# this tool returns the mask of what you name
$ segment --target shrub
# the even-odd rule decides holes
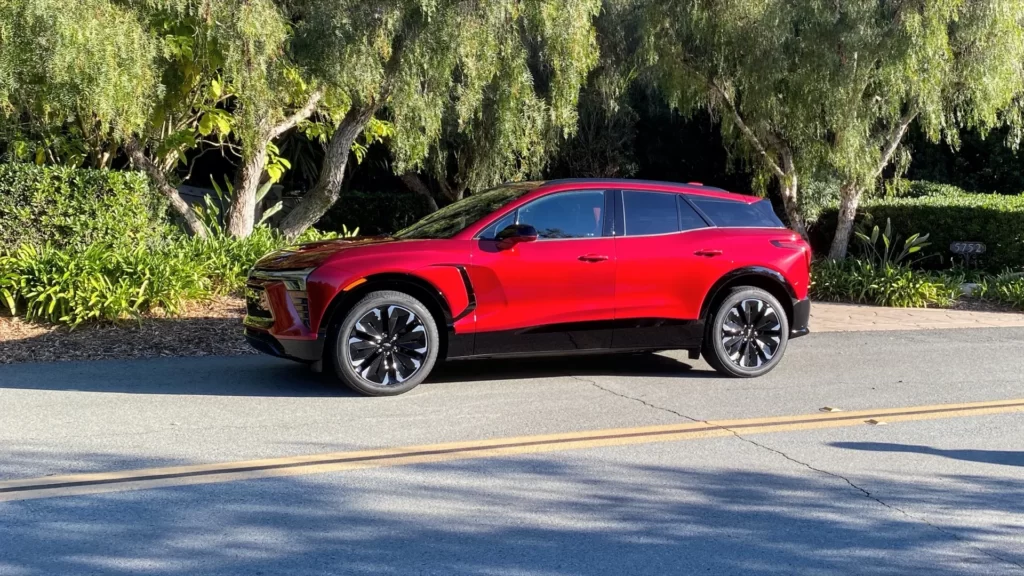
[[[408,226],[431,212],[425,198],[410,192],[387,192],[369,193],[357,191],[343,192],[338,200],[317,225],[321,229],[339,231],[345,226],[350,229],[358,228],[366,235],[390,234]]]
[[[961,295],[959,279],[915,270],[903,265],[885,265],[877,267],[868,261],[849,259],[840,261],[825,260],[816,262],[812,268],[811,296],[817,300],[844,302],[866,303],[884,306],[907,307],[950,306]]]
[[[25,244],[41,247],[48,243],[58,248],[73,247],[80,248],[100,242],[116,245],[137,246],[167,234],[166,207],[162,198],[152,191],[144,175],[137,172],[80,169],[55,166],[41,167],[29,164],[0,164],[0,252],[10,252]]]
[[[95,244],[80,251],[64,251],[49,245],[41,248],[25,245],[11,255],[0,257],[0,278],[4,283],[0,290],[10,295],[6,304],[14,313],[21,312],[27,320],[42,320],[75,326],[89,320],[119,320],[135,317],[154,308],[161,308],[175,314],[184,300],[204,297],[209,294],[210,282],[204,275],[202,265],[188,259],[186,253],[172,249],[155,251],[141,247],[117,250],[106,244]]]
[[[982,280],[975,294],[980,298],[1003,303],[1024,311],[1024,277],[1018,274],[1004,274],[1002,275]]]
[[[926,260],[922,263],[934,268],[955,262],[954,255],[949,252],[949,245],[956,241],[980,241],[986,244],[987,252],[979,258],[979,264],[989,271],[997,271],[1009,267],[1024,268],[1024,196],[1009,196],[994,194],[970,194],[951,186],[928,183],[912,183],[907,196],[874,199],[866,201],[858,212],[861,224],[890,220],[897,229],[918,231],[929,234],[933,249],[940,257]],[[824,210],[812,229],[811,239],[817,253],[826,253],[836,224],[837,212],[835,208]]]
[[[258,227],[249,238],[235,239],[218,234],[207,239],[191,238],[178,234],[149,246],[113,245],[101,242],[79,249],[62,249],[49,244],[40,247],[24,245],[9,255],[0,255],[0,307],[29,319],[76,326],[87,321],[115,321],[136,318],[157,308],[175,315],[183,302],[240,290],[249,271],[260,257],[285,245],[284,238],[266,227]],[[310,241],[337,237],[310,229],[299,241]]]

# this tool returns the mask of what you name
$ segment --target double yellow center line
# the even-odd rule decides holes
[[[680,424],[577,432],[333,453],[244,461],[35,478],[0,482],[0,502],[77,495],[291,476],[479,458],[491,458],[554,451],[700,439],[735,434],[750,434],[862,425],[867,421],[894,422],[1005,413],[1024,411],[1024,399],[812,414],[763,418],[695,422]]]

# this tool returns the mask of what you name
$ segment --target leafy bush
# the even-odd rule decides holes
[[[258,227],[250,238],[236,239],[220,235],[205,239],[175,235],[165,241],[146,246],[131,247],[100,242],[78,249],[61,249],[49,244],[39,247],[24,245],[14,252],[0,257],[0,307],[31,320],[45,321],[76,326],[87,321],[115,321],[136,318],[157,308],[175,315],[183,302],[239,290],[255,262],[264,255],[285,245],[283,237],[265,227]],[[311,241],[337,237],[310,229],[299,241]]]
[[[979,285],[975,295],[983,299],[1004,303],[1024,311],[1024,278],[1019,274],[1006,273],[1002,275],[982,280]]]
[[[126,246],[137,246],[167,234],[166,207],[161,197],[152,191],[145,176],[136,172],[79,169],[59,166],[41,167],[29,164],[0,164],[0,252],[10,252],[25,244],[42,247],[49,242],[58,248],[73,247],[79,248],[100,242]]]
[[[868,261],[850,259],[841,261],[825,260],[816,262],[812,268],[811,296],[817,300],[844,302],[866,303],[884,306],[907,307],[950,306],[961,294],[959,279],[915,270],[903,265],[890,265],[876,266]]]
[[[907,260],[911,255],[918,252],[923,248],[929,245],[928,234],[922,236],[918,233],[913,234],[904,241],[902,250],[898,252],[896,247],[899,237],[893,233],[891,221],[887,219],[884,231],[880,234],[879,226],[875,225],[869,234],[859,231],[855,233],[869,262],[875,267],[896,266],[910,264]],[[879,247],[879,240],[883,242]]]
[[[6,304],[14,312],[22,311],[26,319],[47,321],[75,326],[89,320],[117,320],[135,317],[154,308],[162,308],[174,314],[184,300],[204,297],[210,293],[210,280],[204,276],[202,265],[190,260],[184,252],[172,249],[155,251],[142,247],[116,250],[106,244],[95,244],[77,252],[64,251],[48,245],[41,248],[25,245],[12,255],[0,257],[0,278],[4,283],[0,290],[9,295]]]
[[[411,192],[388,192],[370,193],[355,191],[344,192],[335,204],[316,226],[325,230],[341,231],[343,226],[358,228],[368,235],[390,234],[408,226],[430,213],[429,206],[424,198]]]
[[[911,189],[923,195],[872,199],[865,202],[860,209],[858,219],[862,222],[878,222],[889,220],[899,229],[929,232],[931,242],[940,257],[924,261],[930,267],[948,266],[957,259],[948,250],[950,243],[957,241],[980,241],[986,244],[987,252],[978,258],[979,265],[992,272],[1009,267],[1024,268],[1024,196],[1009,196],[994,194],[970,194],[951,186],[926,183],[911,183]],[[836,224],[837,212],[834,207],[822,212],[811,232],[811,241],[817,253],[826,253]]]

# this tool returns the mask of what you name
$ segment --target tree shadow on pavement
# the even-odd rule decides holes
[[[534,574],[546,576],[664,574],[1005,574],[1024,561],[1024,552],[1013,544],[1020,522],[920,520],[881,505],[835,478],[744,470],[718,466],[678,466],[657,462],[638,465],[629,450],[588,456],[526,457],[441,463],[317,475],[0,503],[0,573],[7,574],[355,574]],[[996,519],[1024,515],[1024,482],[1005,478],[954,477],[940,486],[896,478],[872,479],[871,492],[881,498],[893,490],[907,495],[899,500],[904,510],[966,510]]]
[[[920,445],[874,442],[833,442],[830,446],[847,449],[870,451],[899,452],[914,453],[939,456],[964,461],[1013,466],[1024,466],[1024,452],[1018,451],[957,449],[949,450]]]

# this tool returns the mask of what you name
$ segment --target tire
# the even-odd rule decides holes
[[[706,325],[702,349],[705,360],[718,372],[729,377],[758,377],[774,369],[784,355],[789,340],[789,322],[781,303],[765,290],[747,286],[732,288],[711,312]]]
[[[439,334],[435,320],[429,311],[420,301],[405,293],[392,291],[377,291],[369,294],[354,305],[346,314],[341,322],[335,324],[330,353],[333,368],[338,378],[351,389],[369,396],[391,396],[408,392],[426,379],[436,363],[440,344]]]

